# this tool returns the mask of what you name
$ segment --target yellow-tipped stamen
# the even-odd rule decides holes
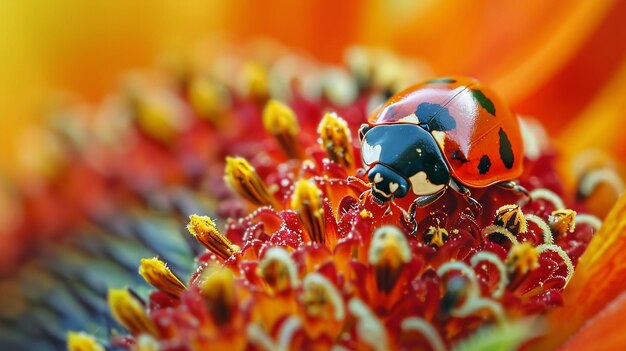
[[[549,218],[549,223],[550,227],[553,231],[559,235],[563,235],[574,231],[576,222],[576,211],[569,209],[560,209],[552,212]]]
[[[132,335],[149,334],[154,336],[158,336],[158,331],[153,321],[149,318],[143,305],[137,298],[126,289],[110,289],[108,295],[108,304],[114,318],[123,326],[129,330]]]
[[[318,133],[320,136],[319,142],[321,146],[327,153],[332,160],[342,165],[347,169],[351,169],[354,165],[352,142],[351,134],[346,121],[340,117],[335,113],[326,113],[323,118],[318,127]]]
[[[401,272],[401,268],[411,260],[411,251],[407,239],[399,228],[391,225],[386,225],[377,229],[374,233],[368,254],[369,263],[375,267],[376,278],[378,286],[382,291],[389,292],[394,286]]]
[[[139,273],[150,285],[171,296],[178,297],[182,292],[186,290],[186,286],[174,275],[164,262],[155,257],[153,258],[147,258],[141,259],[141,263],[139,269]]]
[[[272,291],[276,293],[295,288],[297,283],[297,267],[287,251],[280,247],[273,247],[268,249],[258,267],[258,274],[265,280],[272,290]]]
[[[301,179],[296,185],[291,201],[291,208],[297,212],[310,241],[321,243],[326,243],[326,238],[325,218],[323,208],[322,193],[313,183],[305,179]]]
[[[538,263],[539,254],[535,247],[526,241],[512,246],[505,263],[506,263],[508,271],[512,274],[518,273],[524,275],[533,270],[539,267],[539,261]]]
[[[424,238],[427,244],[438,248],[442,247],[444,243],[448,240],[449,235],[448,231],[444,228],[437,226],[430,226]]]
[[[259,63],[255,62],[249,62],[243,66],[240,84],[243,95],[248,96],[258,101],[263,101],[267,99],[269,90],[268,81],[268,71],[266,67]]]
[[[238,194],[251,203],[256,207],[271,206],[278,210],[278,203],[270,193],[266,184],[260,178],[254,169],[247,160],[241,157],[226,157],[226,163],[224,180],[229,187]]]
[[[229,239],[220,233],[215,224],[209,216],[189,215],[189,223],[187,226],[188,231],[204,246],[222,259],[226,259],[241,249],[238,246],[233,244]]]
[[[496,216],[494,220],[494,224],[505,228],[509,230],[512,234],[526,233],[528,229],[526,219],[523,213],[518,205],[505,205],[499,208],[496,212]]]
[[[102,345],[98,343],[94,337],[86,333],[80,332],[69,331],[67,335],[67,351],[105,351],[105,349]]]
[[[295,113],[290,107],[276,100],[270,100],[266,105],[263,112],[263,124],[266,131],[275,137],[285,155],[290,158],[302,159],[302,154],[300,145],[297,139],[300,129]]]
[[[223,325],[228,323],[232,320],[236,306],[236,301],[234,281],[234,275],[228,268],[217,267],[208,269],[204,273],[204,278],[200,286],[200,291],[203,296],[215,323],[219,325]]]
[[[226,90],[205,78],[199,78],[195,78],[190,84],[188,88],[189,101],[195,112],[201,117],[209,120],[213,122],[220,122],[220,114],[228,108],[230,104],[230,97]]]
[[[144,133],[161,142],[168,143],[172,141],[180,130],[183,124],[181,118],[173,108],[160,99],[160,97],[142,96],[138,96],[134,98],[136,122],[139,127]]]

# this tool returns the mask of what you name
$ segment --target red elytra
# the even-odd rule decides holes
[[[430,80],[401,91],[376,110],[369,119],[369,124],[373,126],[385,124],[410,123],[422,125],[436,123],[441,128],[429,128],[439,147],[450,169],[451,175],[461,183],[470,187],[481,188],[500,182],[514,180],[523,173],[523,144],[518,119],[503,101],[489,88],[472,78],[460,77],[451,77]],[[449,116],[455,121],[450,125]]]

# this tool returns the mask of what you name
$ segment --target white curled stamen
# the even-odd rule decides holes
[[[505,265],[502,261],[496,254],[486,251],[482,251],[477,253],[471,258],[470,262],[474,268],[481,262],[486,261],[491,263],[498,269],[500,276],[498,284],[492,295],[495,298],[501,298],[505,290],[508,283],[508,278]]]
[[[446,351],[445,345],[441,337],[435,328],[427,321],[421,318],[417,317],[412,317],[403,320],[401,324],[401,329],[406,332],[407,331],[416,331],[422,334],[428,341],[433,351]]]
[[[574,272],[574,267],[571,260],[565,251],[560,247],[556,245],[552,244],[543,244],[536,247],[537,253],[540,254],[546,251],[552,251],[558,254],[564,262],[567,268],[567,273],[565,287],[569,282]]]
[[[555,193],[547,189],[543,188],[539,188],[534,190],[530,192],[531,199],[542,199],[552,203],[555,209],[566,209],[563,200]]]
[[[538,225],[542,230],[543,234],[543,238],[544,244],[553,244],[554,241],[552,233],[550,228],[548,224],[541,218],[540,217],[533,214],[526,214],[525,217],[527,221],[530,221]]]
[[[592,226],[596,231],[601,227],[602,223],[602,221],[597,217],[593,215],[587,214],[577,214],[576,219],[576,223],[579,224],[586,224]]]
[[[469,284],[469,288],[467,292],[467,297],[462,305],[454,309],[449,313],[456,317],[465,317],[474,314],[483,309],[487,309],[491,311],[498,322],[502,322],[505,321],[505,314],[501,305],[493,300],[481,297],[477,278],[473,269],[463,262],[457,261],[452,262],[448,262],[439,267],[437,274],[442,276],[451,271],[455,270],[461,272],[468,280]]]

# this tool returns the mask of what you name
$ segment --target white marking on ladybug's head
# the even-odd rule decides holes
[[[431,133],[436,141],[440,147],[441,148],[443,149],[445,142],[445,140],[446,132],[435,130],[436,131],[432,131]]]
[[[368,166],[378,161],[379,161],[382,148],[381,145],[376,145],[372,146],[368,144],[365,138],[362,143],[362,147],[361,151],[363,162]]]
[[[411,183],[412,190],[414,194],[419,195],[429,195],[437,193],[442,190],[445,186],[445,184],[436,185],[431,183],[427,176],[427,174],[423,171],[421,171],[409,178],[409,182]]]
[[[399,122],[404,122],[408,123],[419,124],[420,122],[416,114],[414,112],[413,114],[406,116],[400,119]]]
[[[392,194],[398,189],[399,185],[399,184],[394,182],[390,182],[389,185],[389,189]]]
[[[373,180],[375,184],[376,183],[379,183],[383,181],[383,177],[382,177],[381,173],[376,173]]]

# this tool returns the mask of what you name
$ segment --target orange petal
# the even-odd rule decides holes
[[[560,159],[559,166],[561,177],[566,188],[572,189],[577,185],[579,174],[573,172],[574,166],[581,164],[576,158],[585,150],[591,148],[596,149],[616,160],[626,160],[626,140],[622,135],[621,130],[626,112],[626,101],[623,97],[623,89],[626,85],[626,62],[622,62],[621,66],[594,100],[569,127],[563,129],[561,134],[556,141],[563,155]],[[615,189],[609,189],[599,199],[589,206],[597,214],[602,215],[606,213],[615,200]],[[626,176],[626,168],[623,163],[617,165],[617,170],[623,180]],[[607,165],[611,161],[598,159],[595,163]]]
[[[626,290],[626,262],[623,258],[623,254],[626,250],[626,196],[622,196],[607,218],[599,231],[592,240],[586,252],[582,257],[573,277],[563,294],[564,306],[550,311],[547,315],[550,325],[550,329],[536,345],[538,350],[551,350],[560,345],[583,325],[619,295]],[[616,324],[607,324],[604,328],[614,328]]]
[[[581,328],[564,346],[558,350],[562,351],[587,350],[618,350],[623,348],[626,343],[626,334],[622,328],[616,326],[623,325],[623,319],[626,314],[626,294],[622,293],[619,297]]]
[[[542,122],[551,135],[557,135],[583,111],[611,81],[622,65],[626,56],[626,41],[614,39],[626,36],[626,27],[623,22],[626,17],[626,1],[616,1],[610,10],[585,41],[575,49],[570,58],[539,86],[514,104],[514,110],[520,113],[543,118]]]

